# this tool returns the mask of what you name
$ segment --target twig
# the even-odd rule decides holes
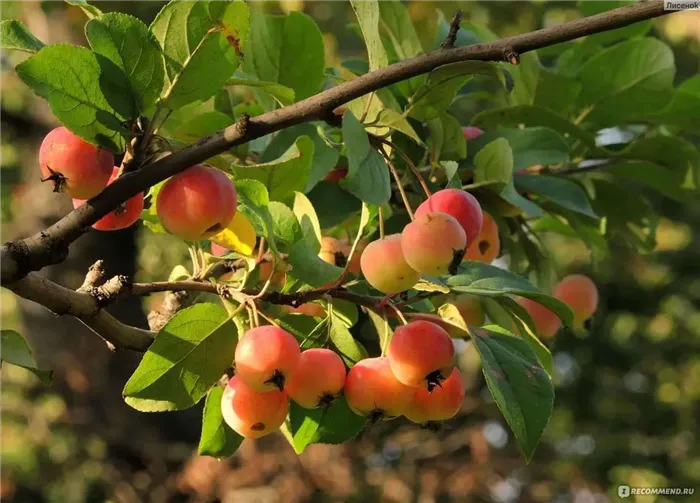
[[[384,228],[384,219],[383,210],[381,206],[379,206],[378,209],[379,232],[380,239],[384,239],[385,235]]]
[[[408,200],[407,196],[398,173],[392,160],[382,146],[381,151],[386,161],[391,173],[395,180],[404,205],[411,220],[415,219],[414,218],[413,211]]]
[[[381,139],[382,143],[386,144],[399,154],[412,171],[414,175],[418,180],[421,186],[427,197],[431,197],[431,192],[420,172],[407,154],[403,150],[399,148],[392,142],[385,139]]]
[[[449,49],[453,48],[456,41],[458,31],[460,28],[462,17],[462,10],[458,9],[454,15],[451,21],[448,33],[446,37],[443,41],[441,45],[441,49]]]

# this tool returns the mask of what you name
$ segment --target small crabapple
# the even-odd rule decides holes
[[[300,355],[300,348],[298,342],[291,334],[276,326],[262,326],[246,331],[238,342],[234,358],[237,376],[248,386],[255,391],[262,392],[273,390],[283,390],[286,382],[299,365]]]
[[[476,238],[481,230],[483,219],[483,213],[480,205],[476,198],[468,192],[456,189],[445,189],[434,193],[415,210],[415,218],[427,213],[436,212],[442,212],[452,216],[458,221],[464,230],[467,238],[467,245],[471,244]]]
[[[488,212],[483,212],[483,224],[480,233],[467,249],[465,259],[475,261],[486,263],[490,263],[497,258],[500,251],[500,241],[498,231],[498,227],[492,216]]]
[[[414,388],[413,396],[404,414],[410,421],[421,424],[437,421],[443,421],[454,417],[460,409],[464,399],[465,391],[462,375],[458,369],[454,368],[449,376],[437,387],[430,392],[425,388]]]
[[[386,294],[395,294],[407,290],[415,285],[421,275],[409,266],[404,257],[401,243],[402,239],[400,234],[394,234],[369,243],[362,254],[360,259],[361,271],[368,283],[376,289]]]
[[[348,373],[345,384],[345,394],[349,407],[356,413],[363,416],[369,416],[374,421],[386,418],[396,417],[403,414],[412,396],[412,389],[398,381],[392,372],[387,357],[376,357],[362,360],[353,366]]]
[[[342,250],[342,244],[338,239],[331,237],[323,237],[321,241],[321,247],[318,256],[325,262],[340,267],[344,267],[346,263],[346,257]]]
[[[281,427],[288,413],[288,398],[285,392],[276,390],[263,393],[256,392],[246,385],[238,376],[234,376],[229,381],[222,397],[221,408],[223,419],[232,429],[245,438],[258,438],[269,434]]]
[[[207,238],[226,228],[236,212],[237,198],[235,186],[223,172],[210,166],[196,165],[168,179],[158,193],[156,205],[157,213],[165,229],[184,240],[195,241]]]
[[[352,247],[352,243],[341,243],[341,250],[346,258],[350,257],[348,266],[348,271],[356,276],[360,274],[361,270],[361,257],[367,245],[366,241],[360,240],[357,245],[355,250],[351,258],[350,254]]]
[[[409,266],[422,274],[439,276],[449,273],[454,274],[458,265],[462,262],[467,245],[466,233],[458,221],[450,215],[441,212],[423,213],[405,227],[401,235],[401,245],[404,257]]]
[[[102,231],[111,231],[123,229],[129,227],[139,220],[144,207],[144,198],[143,193],[139,193],[120,205],[114,210],[109,213],[92,225],[94,229]],[[119,173],[119,168],[113,166],[113,173],[109,180],[108,185],[112,183],[117,177]],[[73,199],[74,208],[77,208],[86,202],[85,200]]]
[[[563,278],[555,287],[553,293],[554,297],[567,304],[573,312],[574,316],[574,323],[577,327],[581,325],[594,314],[598,306],[599,298],[598,290],[594,282],[585,275],[575,274]]]
[[[451,372],[454,367],[455,350],[452,340],[447,332],[437,324],[428,321],[418,320],[399,327],[395,331],[388,348],[387,355],[390,366],[393,373],[399,381],[408,386],[424,387],[431,391],[435,385],[439,385]]]
[[[323,179],[323,181],[332,182],[337,182],[347,177],[348,172],[348,168],[335,168],[329,172]]]
[[[462,127],[462,132],[464,137],[468,140],[476,138],[482,135],[484,132],[483,130],[477,127],[471,126],[464,126],[466,127]]]
[[[284,389],[290,398],[303,408],[311,409],[317,407],[330,405],[335,398],[341,394],[346,378],[346,368],[339,355],[329,349],[321,348],[313,348],[302,351],[298,368],[292,375]]]
[[[291,306],[283,306],[288,313],[293,314],[302,314],[308,316],[314,317],[325,318],[327,314],[325,308],[320,304],[311,302],[307,302],[295,308]]]
[[[528,313],[535,325],[536,333],[540,338],[547,339],[555,335],[562,325],[560,318],[553,312],[543,305],[527,298],[519,297],[517,301]]]
[[[110,152],[87,142],[64,127],[58,127],[49,132],[42,142],[39,152],[39,162],[43,180],[50,180],[54,182],[54,192],[65,192],[74,199],[86,200],[95,196],[104,189],[113,173],[114,165],[114,155]]]
[[[216,257],[220,257],[229,253],[231,252],[228,249],[213,242],[211,242],[211,247],[210,245],[211,253],[212,255]]]

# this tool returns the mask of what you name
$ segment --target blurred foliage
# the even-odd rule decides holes
[[[169,461],[154,471],[152,462],[108,447],[111,440],[99,429],[100,405],[92,402],[74,406],[75,397],[44,387],[29,372],[7,366],[2,369],[2,478],[0,498],[31,502],[176,501],[203,501],[217,494],[225,501],[570,501],[581,502],[615,500],[618,485],[700,488],[700,233],[700,202],[682,204],[648,193],[652,205],[663,217],[657,231],[655,253],[643,256],[613,242],[608,260],[591,262],[591,253],[581,241],[549,233],[544,239],[558,272],[580,271],[592,276],[600,288],[603,306],[584,332],[561,331],[551,345],[554,357],[556,390],[555,412],[531,464],[526,468],[514,441],[485,388],[474,350],[466,344],[459,361],[471,388],[462,413],[439,435],[407,428],[397,421],[379,425],[345,447],[313,446],[297,461],[286,442],[276,437],[243,447],[230,462],[213,465],[205,458],[189,458],[197,443],[155,438],[148,451]],[[0,208],[3,234],[13,233],[24,206],[24,186],[42,136],[53,124],[50,115],[10,70],[20,56],[2,54],[2,142],[0,146]],[[574,2],[440,2],[414,1],[407,4],[424,48],[434,46],[438,16],[449,19],[457,7],[464,10],[464,20],[506,36],[556,24],[581,16]],[[324,37],[327,67],[364,54],[364,44],[349,25],[357,23],[348,2],[259,2],[256,6],[273,12],[306,11],[318,22]],[[85,44],[82,29],[85,19],[80,9],[57,2],[3,2],[2,18],[20,18],[44,41]],[[700,11],[654,21],[654,33],[673,45],[678,83],[700,71]],[[188,253],[180,240],[142,228],[139,236],[138,281],[164,278]],[[104,11],[128,12],[149,24],[164,2],[95,2]],[[21,328],[14,297],[2,291],[2,328]],[[457,112],[461,123],[466,124],[480,106],[466,102]],[[564,49],[559,46],[543,51],[543,59]],[[159,301],[155,296],[143,310],[151,310]],[[636,501],[672,501],[660,496]],[[195,438],[200,425],[192,425]]]

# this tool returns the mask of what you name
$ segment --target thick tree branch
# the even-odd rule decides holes
[[[0,252],[0,279],[4,285],[17,280],[30,272],[62,261],[68,256],[68,246],[100,218],[126,200],[165,179],[195,164],[202,162],[231,148],[299,123],[328,118],[337,107],[364,95],[403,80],[427,73],[445,64],[469,60],[502,61],[506,58],[516,63],[519,54],[589,35],[622,27],[640,21],[668,14],[662,0],[653,0],[623,7],[582,19],[489,43],[440,50],[402,61],[351,80],[295,104],[248,119],[201,140],[134,172],[126,173],[97,196],[78,208],[44,231],[23,240],[5,244]]]
[[[139,351],[145,351],[152,342],[154,334],[148,331],[123,324],[103,309],[97,298],[88,293],[77,292],[61,286],[35,273],[30,273],[23,278],[7,287],[18,295],[41,305],[58,315],[69,315],[74,316],[105,340],[111,349],[127,349]]]

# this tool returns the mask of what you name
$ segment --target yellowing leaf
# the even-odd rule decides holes
[[[208,239],[213,242],[229,250],[237,252],[243,255],[252,256],[256,241],[256,235],[254,227],[245,215],[238,210],[226,228]]]

